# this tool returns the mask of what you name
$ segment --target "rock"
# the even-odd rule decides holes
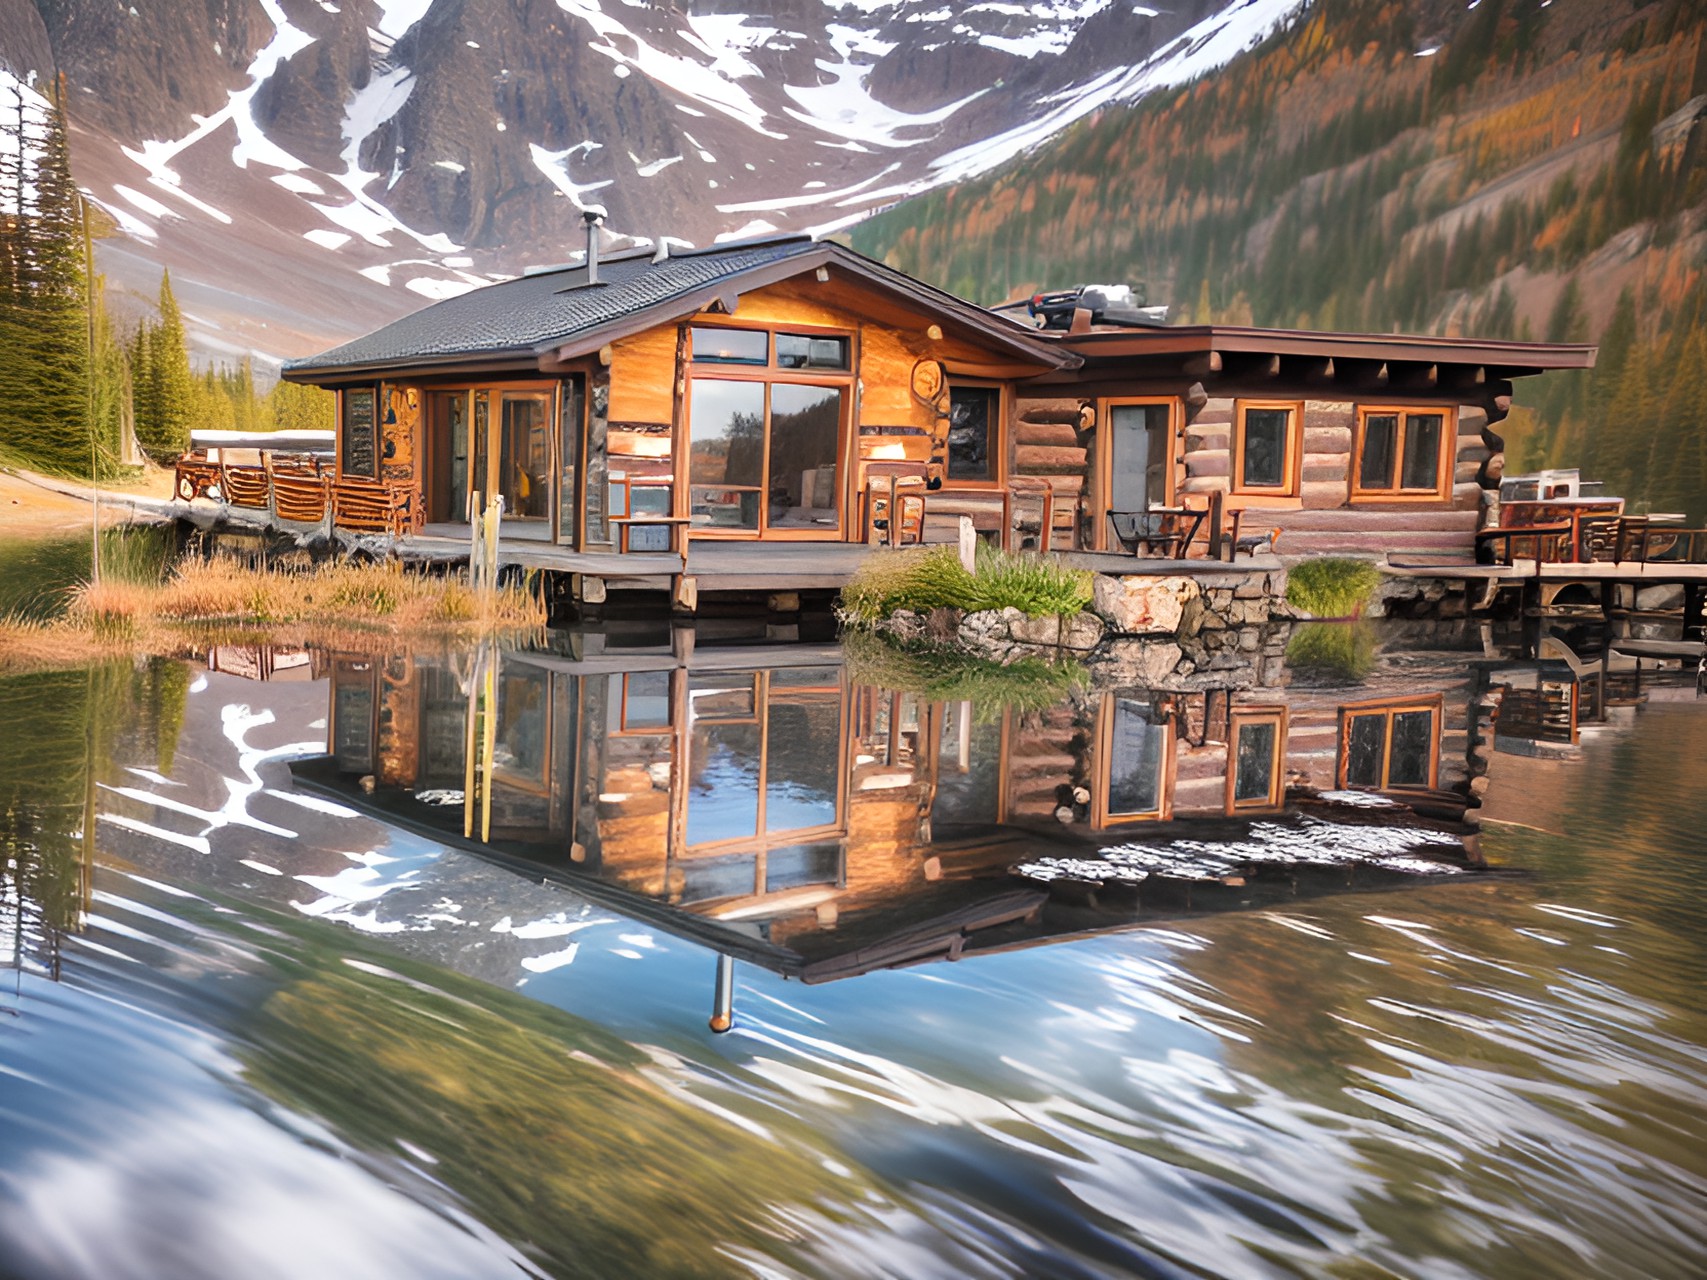
[[[1640,611],[1655,611],[1681,609],[1684,604],[1684,587],[1680,584],[1664,584],[1639,588],[1635,594],[1635,608]]]
[[[1061,619],[1055,616],[1028,617],[1022,616],[1011,621],[1009,628],[1010,638],[1016,642],[1041,647],[1055,647],[1061,642]]]
[[[926,638],[938,644],[948,644],[955,641],[963,615],[962,611],[948,606],[940,606],[931,610],[926,618],[924,630]]]
[[[1110,576],[1098,575],[1094,581],[1093,608],[1117,632],[1134,635],[1151,634],[1172,634],[1178,631],[1186,603],[1200,595],[1197,583],[1190,578],[1147,575]]]
[[[1087,652],[1096,648],[1103,638],[1105,628],[1101,620],[1093,614],[1081,612],[1065,622],[1061,643],[1065,647],[1073,651]]]
[[[1177,633],[1181,639],[1191,639],[1197,636],[1202,627],[1206,612],[1206,608],[1202,599],[1197,597],[1187,600],[1183,607]]]
[[[1109,656],[1112,666],[1113,684],[1127,684],[1155,688],[1167,682],[1184,656],[1178,644],[1162,641],[1127,641],[1119,643],[1110,650]]]
[[[924,619],[912,610],[901,609],[893,613],[880,624],[882,629],[899,641],[909,641],[921,638],[924,633]]]
[[[1247,628],[1239,634],[1238,646],[1241,651],[1252,653],[1256,652],[1260,646],[1260,634],[1254,629]]]
[[[1250,600],[1260,599],[1266,595],[1266,579],[1258,580],[1253,578],[1247,580],[1234,589],[1233,594],[1235,599]]]

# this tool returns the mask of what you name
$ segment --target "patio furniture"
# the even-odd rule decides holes
[[[1148,552],[1156,552],[1167,558],[1183,558],[1208,516],[1209,510],[1180,506],[1176,507],[1155,507],[1139,512],[1109,511],[1108,516],[1111,531],[1123,550],[1131,551],[1136,557]]]

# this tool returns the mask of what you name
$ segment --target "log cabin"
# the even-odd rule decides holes
[[[501,538],[538,547],[542,564],[598,573],[620,563],[678,576],[711,550],[775,570],[793,550],[853,548],[879,537],[952,541],[966,516],[982,537],[1086,557],[1131,552],[1151,513],[1215,514],[1165,550],[1181,557],[1236,544],[1238,531],[1277,533],[1284,554],[1424,552],[1470,559],[1477,529],[1496,505],[1503,445],[1496,431],[1519,377],[1593,364],[1592,346],[1281,331],[1221,325],[1114,327],[1081,310],[1064,329],[1041,329],[944,293],[832,242],[782,237],[697,250],[619,255],[536,271],[437,303],[357,340],[285,366],[284,378],[338,393],[336,465],[316,481],[288,478],[291,514],[314,518],[302,484],[322,484],[325,515],[337,530],[468,541],[471,515],[493,495],[502,499]]]

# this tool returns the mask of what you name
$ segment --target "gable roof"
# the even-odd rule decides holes
[[[301,382],[415,368],[444,368],[509,359],[534,363],[552,353],[562,360],[591,351],[617,337],[695,313],[714,300],[830,265],[904,298],[987,345],[1000,348],[1047,369],[1076,364],[1079,357],[1042,340],[1029,328],[941,291],[836,244],[795,236],[728,244],[678,253],[655,263],[648,252],[600,259],[597,284],[588,285],[585,264],[534,272],[435,303],[357,339],[314,356],[285,362],[283,377]]]

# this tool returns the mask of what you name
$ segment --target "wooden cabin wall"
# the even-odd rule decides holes
[[[381,478],[387,483],[417,488],[421,480],[419,457],[421,449],[421,391],[417,386],[386,383],[381,386],[380,417]]]
[[[810,280],[784,282],[740,295],[734,315],[704,314],[684,323],[790,325],[847,330],[854,335],[857,348],[859,457],[929,461],[933,431],[938,418],[937,407],[913,394],[913,371],[919,361],[939,361],[951,369],[989,364],[992,354],[949,336],[933,340],[926,334],[932,318],[901,314],[892,302],[876,303],[842,282],[818,283]],[[670,323],[611,343],[609,416],[612,430],[659,431],[670,428],[676,419],[679,323]]]
[[[1277,526],[1283,533],[1277,549],[1285,556],[1336,554],[1377,555],[1388,552],[1468,553],[1473,547],[1483,493],[1474,477],[1489,453],[1480,435],[1487,416],[1480,406],[1458,406],[1453,497],[1450,503],[1350,503],[1350,487],[1357,405],[1349,402],[1310,400],[1305,402],[1301,486],[1297,498],[1269,498],[1229,494],[1229,508],[1245,507],[1243,533],[1253,533]],[[1183,463],[1176,467],[1176,490],[1183,495],[1230,490],[1231,437],[1237,411],[1234,397],[1212,397],[1186,428]],[[1390,403],[1405,403],[1400,395]]]

